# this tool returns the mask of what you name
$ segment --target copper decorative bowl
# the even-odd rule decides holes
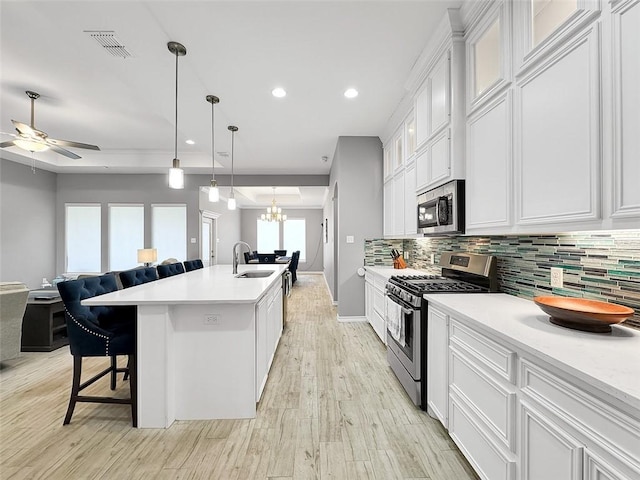
[[[550,322],[564,327],[585,331],[603,333],[611,332],[611,325],[620,323],[633,315],[634,310],[625,306],[590,299],[555,296],[538,296],[532,300],[546,313],[550,315]]]

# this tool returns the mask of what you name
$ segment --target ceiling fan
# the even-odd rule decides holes
[[[27,96],[31,99],[31,120],[30,125],[13,120],[12,121],[18,134],[7,133],[16,139],[0,143],[0,148],[15,146],[31,152],[40,152],[50,149],[55,152],[72,159],[78,159],[82,157],[62,147],[68,147],[81,148],[95,150],[101,150],[98,146],[94,145],[64,140],[60,140],[51,138],[44,132],[35,128],[34,123],[34,104],[36,99],[41,95],[32,91],[26,91]]]

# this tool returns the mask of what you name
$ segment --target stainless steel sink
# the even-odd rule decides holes
[[[249,271],[236,275],[235,278],[262,278],[270,276],[274,271],[272,270],[261,270],[257,271]]]

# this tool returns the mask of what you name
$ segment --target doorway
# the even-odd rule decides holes
[[[202,211],[201,216],[201,236],[200,240],[201,250],[201,256],[204,266],[217,265],[217,223],[216,219],[218,215],[212,212]]]

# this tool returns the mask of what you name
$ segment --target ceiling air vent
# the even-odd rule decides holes
[[[92,38],[108,52],[115,57],[126,58],[132,56],[130,52],[126,48],[116,37],[114,31],[83,31]]]

